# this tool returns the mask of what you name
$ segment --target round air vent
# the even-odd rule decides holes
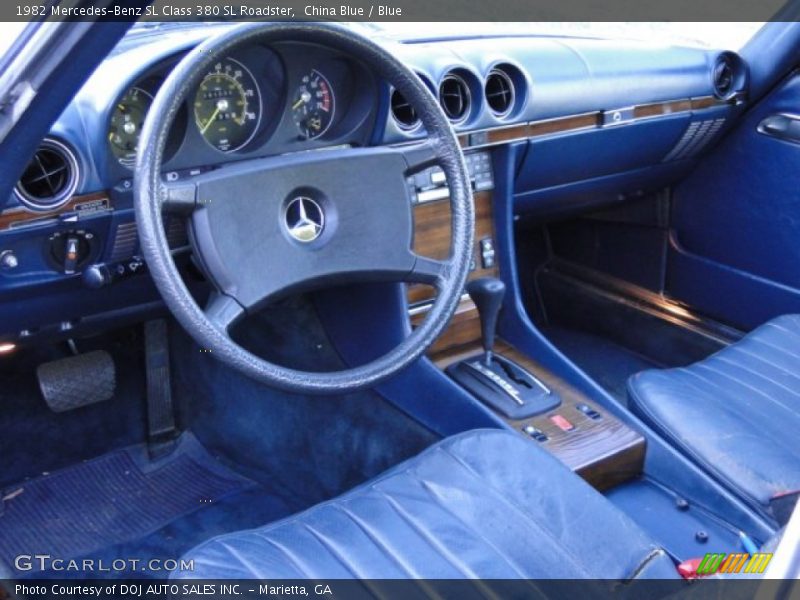
[[[402,94],[398,91],[394,90],[391,95],[390,102],[390,108],[392,116],[400,127],[405,130],[409,130],[413,129],[419,125],[420,121],[415,109],[410,105]]]
[[[728,97],[733,89],[733,80],[734,76],[733,69],[730,63],[725,57],[721,57],[715,66],[713,78],[715,94],[722,98]]]
[[[33,210],[40,211],[48,211],[56,209],[68,201],[72,196],[78,184],[78,163],[74,154],[65,144],[53,139],[45,139],[39,147],[20,178],[15,188],[16,195],[22,204]]]
[[[450,73],[444,77],[439,88],[439,102],[447,117],[454,123],[458,123],[463,121],[468,117],[471,106],[471,95],[468,84],[462,77],[454,73]]]
[[[490,109],[495,116],[502,117],[508,115],[514,107],[515,101],[515,87],[511,76],[502,69],[496,68],[491,70],[486,79],[484,90],[485,98]]]
[[[724,52],[717,56],[713,66],[712,79],[714,95],[720,99],[727,100],[746,88],[747,70],[744,62],[738,54],[731,52]]]

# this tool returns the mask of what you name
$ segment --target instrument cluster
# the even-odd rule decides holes
[[[258,46],[243,49],[226,57],[210,67],[186,102],[185,108],[176,120],[165,155],[167,167],[173,169],[189,168],[226,161],[225,156],[247,157],[311,149],[323,146],[365,142],[378,85],[364,86],[363,82],[372,80],[371,75],[359,64],[315,46],[286,44],[275,48]],[[159,88],[175,64],[173,62],[140,76],[119,95],[108,116],[107,145],[115,163],[126,170],[133,169],[141,142],[141,130]]]

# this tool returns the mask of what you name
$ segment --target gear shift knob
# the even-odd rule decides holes
[[[466,287],[467,292],[477,308],[481,322],[482,342],[485,353],[484,361],[489,367],[492,358],[498,314],[505,294],[505,284],[497,278],[486,277],[474,280],[469,282]]]

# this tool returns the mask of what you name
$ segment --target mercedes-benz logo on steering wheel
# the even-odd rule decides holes
[[[317,239],[323,231],[325,218],[322,207],[314,200],[305,196],[298,196],[289,202],[284,213],[284,220],[288,233],[296,240],[303,243],[308,243]]]

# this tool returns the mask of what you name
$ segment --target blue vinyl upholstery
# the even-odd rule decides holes
[[[195,570],[181,576],[195,578],[428,578],[592,578],[677,577],[674,565],[661,549],[612,504],[543,449],[519,435],[501,430],[474,430],[447,439],[345,495],[263,528],[220,536],[193,549],[184,558],[194,560]]]
[[[712,474],[755,505],[770,514],[777,498],[785,498],[800,490],[800,445],[797,440],[800,429],[800,315],[785,315],[766,323],[738,342],[697,363],[684,368],[645,371],[632,377],[628,383],[631,406],[636,413]]]

